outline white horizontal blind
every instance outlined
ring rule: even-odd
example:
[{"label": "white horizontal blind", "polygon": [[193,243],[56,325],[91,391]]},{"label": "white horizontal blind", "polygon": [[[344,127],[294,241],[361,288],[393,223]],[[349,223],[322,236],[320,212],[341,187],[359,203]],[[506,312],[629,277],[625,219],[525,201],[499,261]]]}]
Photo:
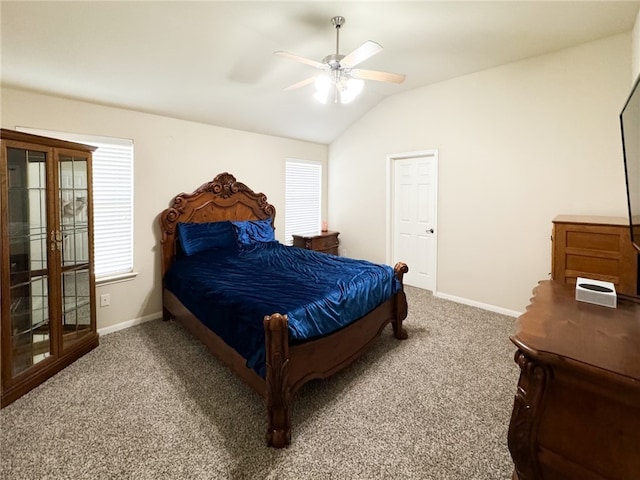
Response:
[{"label": "white horizontal blind", "polygon": [[96,278],[108,277],[131,272],[133,268],[133,145],[130,140],[128,144],[114,143],[94,143],[98,148],[93,155],[94,226],[95,270]]},{"label": "white horizontal blind", "polygon": [[290,246],[293,242],[292,234],[310,234],[319,233],[321,226],[321,192],[322,166],[320,162],[291,159],[286,159],[285,202],[285,243]]},{"label": "white horizontal blind", "polygon": [[94,267],[97,280],[133,272],[133,140],[35,129],[22,127],[16,129],[24,132],[86,144],[98,147],[93,153],[92,167],[94,226]]}]

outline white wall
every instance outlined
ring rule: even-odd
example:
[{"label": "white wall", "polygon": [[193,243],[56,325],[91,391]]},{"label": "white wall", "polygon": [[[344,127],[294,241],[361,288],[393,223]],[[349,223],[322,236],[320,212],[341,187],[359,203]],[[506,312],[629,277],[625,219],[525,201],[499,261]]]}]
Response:
[{"label": "white wall", "polygon": [[438,148],[439,156],[438,293],[515,311],[524,310],[536,281],[546,278],[550,270],[550,235],[552,217],[561,213],[625,216],[626,212],[618,116],[627,94],[640,50],[636,24],[633,34],[620,35],[389,97],[329,146],[266,136],[4,88],[2,92],[2,127],[23,126],[134,139],[135,145],[135,269],[140,273],[134,281],[98,287],[98,294],[111,293],[111,307],[98,308],[98,325],[101,329],[125,321],[157,315],[161,308],[159,271],[157,215],[177,192],[190,191],[225,170],[257,191],[263,191],[278,210],[276,229],[279,240],[284,234],[284,157],[295,157],[323,161],[329,156],[329,221],[331,229],[339,230],[342,244],[352,256],[386,263],[386,156],[392,153]]},{"label": "white wall", "polygon": [[393,153],[431,149],[439,149],[438,248],[437,292],[518,313],[524,310],[536,281],[547,278],[551,268],[550,256],[552,219],[558,214],[625,215],[624,175],[618,117],[629,90],[631,34],[623,34],[558,52],[521,61],[389,97],[331,144],[329,152],[329,220],[332,228],[341,231],[340,239],[351,256],[386,262],[386,156]]},{"label": "white wall", "polygon": [[281,242],[284,238],[284,158],[291,157],[321,161],[326,165],[328,146],[222,128],[136,112],[36,94],[4,87],[1,93],[2,127],[12,129],[19,126],[134,139],[134,173],[134,268],[139,274],[134,280],[97,287],[97,294],[111,293],[111,306],[97,309],[98,328],[109,327],[119,323],[158,315],[161,309],[158,214],[166,208],[175,194],[192,191],[219,173],[227,171],[257,192],[264,192],[276,209],[276,236]]},{"label": "white wall", "polygon": [[633,83],[640,73],[640,10],[637,15],[632,33],[632,55],[631,60],[632,80]]}]

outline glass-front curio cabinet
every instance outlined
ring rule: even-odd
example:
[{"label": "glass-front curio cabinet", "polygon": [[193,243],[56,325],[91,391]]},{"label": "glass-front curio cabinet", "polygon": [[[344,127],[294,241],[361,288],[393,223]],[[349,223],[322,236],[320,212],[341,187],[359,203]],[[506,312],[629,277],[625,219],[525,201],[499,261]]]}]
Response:
[{"label": "glass-front curio cabinet", "polygon": [[0,281],[1,407],[7,405],[98,345],[95,314],[95,283],[93,265],[91,162],[93,147],[54,139],[1,129],[0,196]]}]

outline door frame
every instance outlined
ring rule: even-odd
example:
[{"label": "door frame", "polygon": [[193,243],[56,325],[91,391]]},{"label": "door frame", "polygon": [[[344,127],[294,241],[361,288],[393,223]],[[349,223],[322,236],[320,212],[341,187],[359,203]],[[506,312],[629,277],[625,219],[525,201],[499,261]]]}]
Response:
[{"label": "door frame", "polygon": [[[395,211],[395,206],[394,171],[395,161],[423,157],[433,157],[434,161],[434,192],[433,194],[435,203],[433,223],[437,236],[438,234],[437,218],[438,206],[438,193],[439,175],[438,171],[439,157],[438,149],[421,150],[389,154],[386,157],[386,203],[387,207],[386,214],[386,230],[387,234],[386,243],[386,263],[390,265],[393,260],[393,249],[395,236],[393,212]],[[435,296],[437,291],[437,269],[438,247],[438,238],[436,235],[435,250],[433,258],[434,286],[432,294]]]}]

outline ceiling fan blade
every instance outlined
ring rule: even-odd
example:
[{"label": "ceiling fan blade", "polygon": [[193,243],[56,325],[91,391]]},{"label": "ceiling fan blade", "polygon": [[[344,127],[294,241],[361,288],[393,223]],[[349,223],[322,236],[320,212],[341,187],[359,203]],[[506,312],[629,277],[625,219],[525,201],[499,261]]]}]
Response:
[{"label": "ceiling fan blade", "polygon": [[282,57],[315,67],[315,68],[324,69],[327,67],[323,63],[309,59],[283,51],[275,51],[274,54]]},{"label": "ceiling fan blade", "polygon": [[297,89],[312,83],[315,81],[316,77],[315,76],[303,80],[296,83],[284,89],[284,91],[287,91]]},{"label": "ceiling fan blade", "polygon": [[386,72],[369,70],[357,69],[352,69],[349,73],[352,77],[361,79],[366,80],[371,80],[385,82],[395,83],[400,84],[404,82],[406,75]]},{"label": "ceiling fan blade", "polygon": [[355,50],[350,53],[343,58],[340,62],[341,66],[348,68],[351,68],[364,61],[383,50],[382,46],[376,42],[369,40]]}]

